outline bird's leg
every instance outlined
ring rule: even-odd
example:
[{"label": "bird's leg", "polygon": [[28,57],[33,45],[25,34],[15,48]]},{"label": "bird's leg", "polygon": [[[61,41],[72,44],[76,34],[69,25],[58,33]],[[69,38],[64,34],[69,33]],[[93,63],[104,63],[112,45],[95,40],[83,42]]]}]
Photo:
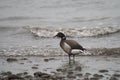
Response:
[{"label": "bird's leg", "polygon": [[75,62],[75,55],[73,55],[73,59]]},{"label": "bird's leg", "polygon": [[73,55],[73,63],[75,63],[75,55]]},{"label": "bird's leg", "polygon": [[71,57],[70,59],[71,55],[69,53],[69,64],[71,61]]}]

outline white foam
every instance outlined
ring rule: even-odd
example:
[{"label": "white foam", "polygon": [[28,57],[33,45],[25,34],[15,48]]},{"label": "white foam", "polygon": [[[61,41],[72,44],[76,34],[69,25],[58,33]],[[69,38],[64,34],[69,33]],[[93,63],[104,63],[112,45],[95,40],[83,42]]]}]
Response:
[{"label": "white foam", "polygon": [[[39,48],[35,47],[37,48],[31,47],[27,47],[25,48],[14,48],[4,49],[0,49],[0,56],[60,56],[69,55],[62,50],[63,49],[57,48]],[[109,55],[114,54],[114,55],[118,54],[118,56],[120,52],[120,48],[97,48],[95,49],[94,47],[93,49],[89,49],[82,52],[78,53],[79,52],[77,49],[77,53],[76,50],[74,50],[72,51],[76,53],[75,54],[82,55],[92,55],[90,56],[95,55]]]},{"label": "white foam", "polygon": [[120,28],[118,27],[102,27],[88,28],[81,28],[83,29],[79,28],[44,28],[34,27],[32,28],[33,27],[29,28],[31,33],[36,36],[40,37],[47,38],[55,36],[55,35],[57,32],[61,32],[65,33],[66,36],[73,37],[90,37],[103,35],[103,36],[108,34],[112,34],[120,31]]}]

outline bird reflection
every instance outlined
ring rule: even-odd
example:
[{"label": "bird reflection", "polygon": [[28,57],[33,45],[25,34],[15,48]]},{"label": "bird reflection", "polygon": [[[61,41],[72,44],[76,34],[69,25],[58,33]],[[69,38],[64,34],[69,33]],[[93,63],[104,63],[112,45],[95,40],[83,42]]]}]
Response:
[{"label": "bird reflection", "polygon": [[66,79],[64,80],[73,80],[79,77],[78,76],[80,77],[81,75],[82,77],[82,72],[81,74],[82,69],[82,65],[78,62],[72,62],[70,63],[64,63],[61,67],[57,69],[57,75],[61,76],[61,77],[65,79],[62,79],[62,80]]}]

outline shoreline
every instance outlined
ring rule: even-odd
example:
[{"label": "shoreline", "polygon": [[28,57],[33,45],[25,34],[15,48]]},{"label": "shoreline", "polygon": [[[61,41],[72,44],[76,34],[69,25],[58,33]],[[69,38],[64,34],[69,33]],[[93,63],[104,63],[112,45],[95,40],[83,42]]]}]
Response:
[{"label": "shoreline", "polygon": [[[32,56],[16,57],[4,57],[0,56],[0,66],[1,64],[0,71],[0,78],[7,78],[11,77],[12,78],[14,77],[10,75],[14,75],[15,78],[20,77],[18,78],[22,77],[21,78],[20,80],[34,80],[38,79],[43,80],[41,79],[50,80],[76,80],[83,79],[83,80],[87,78],[91,80],[116,80],[114,79],[119,80],[120,78],[120,56],[80,56],[76,57],[76,59],[75,64],[73,61],[70,65],[68,62],[68,58],[67,56],[49,57]],[[26,76],[29,76],[27,79]],[[7,79],[2,79],[5,80]],[[36,76],[37,74],[37,78]]]},{"label": "shoreline", "polygon": [[[41,57],[47,57],[47,56],[51,57],[54,56],[52,57],[62,56],[66,56],[67,54],[63,52],[64,51],[58,48],[37,48],[31,47],[27,47],[23,49],[19,48],[15,48],[5,49],[0,49],[0,56],[41,56],[39,57],[43,56]],[[96,55],[100,56],[98,55],[102,56],[101,55],[105,56],[120,55],[120,47],[116,48],[93,48],[91,49],[87,48],[87,50],[85,54],[79,54],[80,56],[84,56],[85,55],[86,56],[88,52],[88,56],[96,56]],[[90,52],[90,55],[89,54]]]}]

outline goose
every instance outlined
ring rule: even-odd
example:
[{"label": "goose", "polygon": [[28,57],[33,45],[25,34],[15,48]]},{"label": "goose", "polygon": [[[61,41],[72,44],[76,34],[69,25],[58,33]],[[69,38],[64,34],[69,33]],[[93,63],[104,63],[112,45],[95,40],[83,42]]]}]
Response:
[{"label": "goose", "polygon": [[83,53],[86,49],[82,47],[79,43],[74,40],[67,40],[65,34],[61,33],[63,32],[59,32],[53,37],[56,37],[61,38],[60,45],[60,46],[63,50],[64,51],[68,54],[69,58],[69,63],[71,60],[71,56],[73,56],[73,61],[75,59],[75,55],[76,55],[82,52]]}]

